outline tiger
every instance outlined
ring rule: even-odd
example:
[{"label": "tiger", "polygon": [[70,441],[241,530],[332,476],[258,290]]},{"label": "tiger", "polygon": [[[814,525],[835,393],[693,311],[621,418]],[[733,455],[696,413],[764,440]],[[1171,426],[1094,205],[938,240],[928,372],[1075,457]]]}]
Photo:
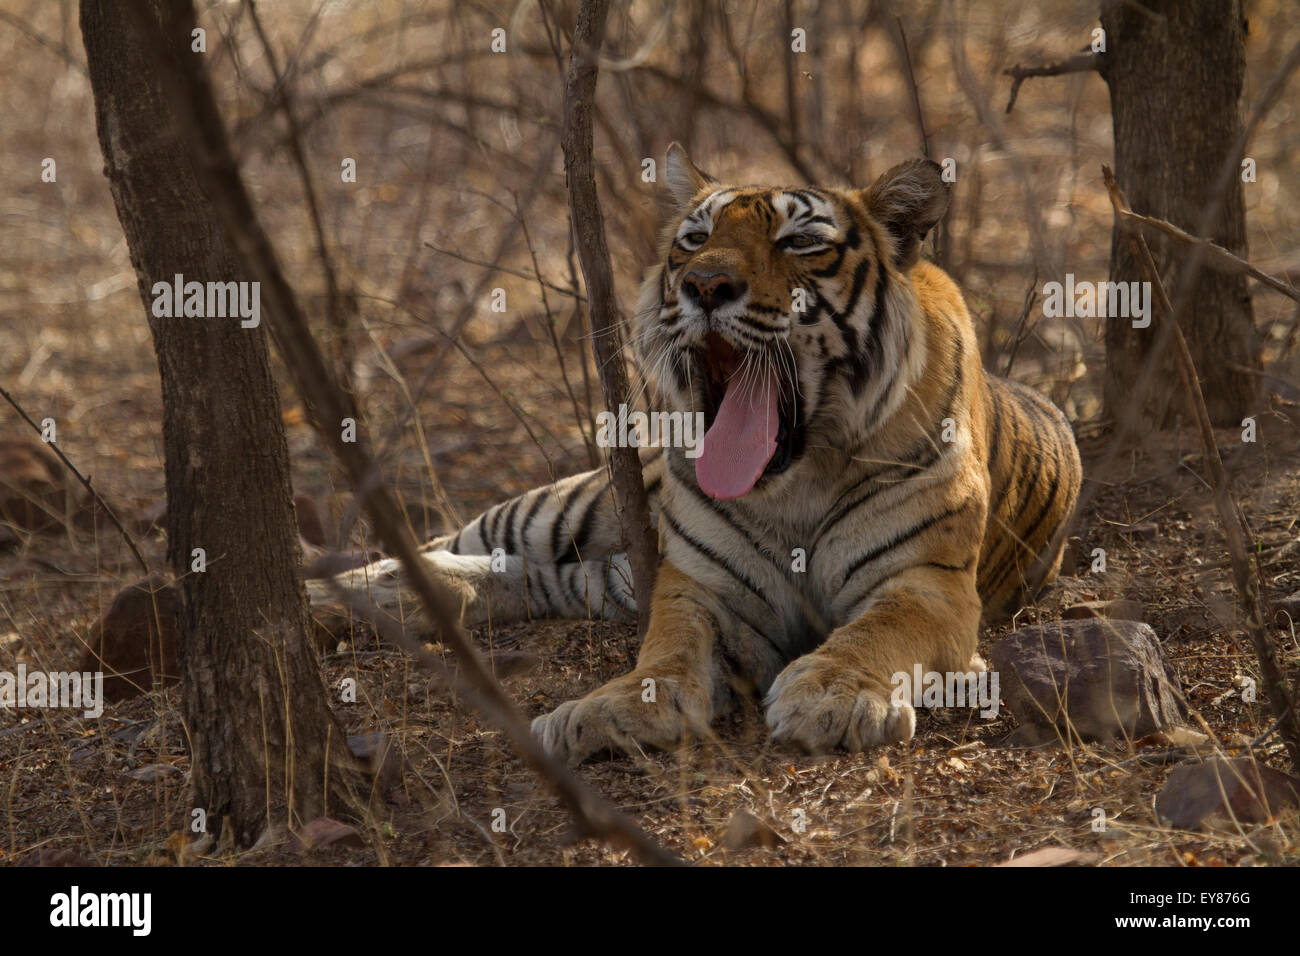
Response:
[{"label": "tiger", "polygon": [[[658,263],[646,272],[632,324],[632,348],[656,408],[703,417],[704,435],[693,449],[674,441],[639,451],[660,556],[647,626],[633,671],[535,718],[531,727],[549,753],[573,765],[603,752],[635,754],[707,738],[712,724],[747,699],[760,701],[772,742],[809,753],[864,749],[914,737],[917,717],[912,702],[895,693],[894,674],[983,671],[977,645],[981,624],[1004,618],[1059,571],[1064,533],[1082,483],[1080,459],[1069,421],[1036,390],[984,373],[972,318],[953,279],[920,255],[922,243],[947,210],[950,188],[936,163],[919,158],[892,167],[865,189],[725,185],[704,172],[673,142],[663,164],[667,216]],[[429,569],[459,599],[464,625],[552,617],[633,620],[638,609],[608,468],[573,475],[491,507],[462,528],[427,542],[420,552]],[[341,586],[418,629],[430,630],[395,560],[387,559],[311,585],[313,602],[326,603]]]}]

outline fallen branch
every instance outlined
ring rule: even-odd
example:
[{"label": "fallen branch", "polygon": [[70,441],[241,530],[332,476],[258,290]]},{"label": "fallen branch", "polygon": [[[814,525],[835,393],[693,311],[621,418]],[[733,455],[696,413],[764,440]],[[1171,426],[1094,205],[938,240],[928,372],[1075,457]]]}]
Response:
[{"label": "fallen branch", "polygon": [[1278,662],[1278,653],[1268,629],[1272,621],[1271,609],[1263,584],[1262,570],[1247,546],[1249,535],[1242,512],[1231,491],[1230,481],[1222,462],[1195,366],[1181,329],[1175,322],[1175,314],[1146,241],[1132,218],[1132,212],[1109,167],[1102,165],[1103,176],[1110,200],[1125,231],[1146,281],[1151,283],[1162,322],[1169,322],[1176,363],[1190,403],[1201,441],[1215,506],[1223,526],[1238,596],[1257,657],[1264,686],[1277,721],[1277,730],[1286,745],[1294,768],[1300,769],[1300,722],[1283,672]]},{"label": "fallen branch", "polygon": [[[408,582],[445,643],[451,646],[461,664],[469,689],[467,699],[501,729],[513,747],[561,799],[585,833],[624,844],[646,862],[672,865],[681,861],[547,753],[460,628],[452,599],[429,575],[395,499],[379,479],[363,441],[344,442],[340,423],[347,415],[348,399],[332,378],[302,310],[280,266],[272,244],[261,225],[241,177],[207,78],[197,58],[177,55],[146,7],[127,6],[157,42],[157,64],[172,102],[172,114],[218,218],[246,274],[259,283],[270,330],[314,427],[343,465],[356,494],[362,498],[384,549],[400,562]],[[173,15],[182,19],[185,35],[194,24],[193,5],[184,2]]]},{"label": "fallen branch", "polygon": [[[596,57],[602,44],[609,5],[608,0],[583,0],[575,29],[564,95],[563,143],[571,223],[588,295],[593,347],[605,405],[610,411],[629,404],[630,390],[623,355],[623,343],[602,214],[596,191],[592,120],[597,73]],[[644,636],[648,623],[652,590],[659,559],[657,543],[650,526],[649,508],[636,447],[615,447],[610,449],[610,464],[618,514],[626,542],[638,615],[638,630]]]},{"label": "fallen branch", "polygon": [[1046,66],[1023,67],[1018,64],[1012,68],[1004,71],[1004,75],[1012,76],[1013,80],[1005,113],[1009,114],[1013,109],[1020,87],[1026,78],[1053,76],[1082,72],[1098,71],[1099,56],[1096,52],[1076,55],[1064,61]]},{"label": "fallen branch", "polygon": [[[89,478],[83,475],[58,447],[56,442],[48,442],[48,446],[60,460],[73,474],[91,495],[96,505],[102,509],[119,532],[146,576],[152,572],[133,538],[105,500],[92,486]],[[42,434],[42,429],[17,402],[8,391],[0,386],[0,394],[38,434]]]}]

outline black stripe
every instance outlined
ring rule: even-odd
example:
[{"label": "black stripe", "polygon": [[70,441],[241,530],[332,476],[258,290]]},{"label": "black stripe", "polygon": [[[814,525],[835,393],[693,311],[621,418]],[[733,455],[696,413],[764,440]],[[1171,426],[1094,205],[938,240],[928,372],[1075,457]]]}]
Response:
[{"label": "black stripe", "polygon": [[529,547],[529,530],[531,526],[550,494],[549,489],[539,489],[534,492],[535,498],[524,518],[520,531],[520,535],[523,551],[527,551]]},{"label": "black stripe", "polygon": [[1056,501],[1060,485],[1060,478],[1059,463],[1054,463],[1054,467],[1049,488],[1043,503],[1038,513],[1022,533],[1021,536],[1030,548],[1034,547],[1033,543],[1040,527],[1047,517]]},{"label": "black stripe", "polygon": [[681,528],[670,513],[665,512],[664,516],[670,529],[680,538],[702,556],[718,567],[725,571],[745,587],[766,606],[775,612],[776,610],[765,598],[759,586],[734,567],[709,546],[695,539]]},{"label": "black stripe", "polygon": [[990,409],[993,420],[987,447],[987,461],[991,472],[997,458],[997,450],[1002,422],[1001,403],[997,392],[993,390],[992,386],[989,386],[990,402]]},{"label": "black stripe", "polygon": [[845,606],[846,612],[858,607],[865,601],[887,584],[913,568],[911,567],[904,567],[874,583]]},{"label": "black stripe", "polygon": [[997,502],[989,502],[989,514],[995,514],[1002,509],[1002,505],[1006,500],[1006,496],[1015,482],[1015,452],[1021,444],[1021,416],[1015,414],[1015,408],[1007,408],[1005,417],[1011,420],[1011,439],[1008,443],[1009,454],[1011,455],[1011,466],[1008,471],[1010,472],[997,497]]},{"label": "black stripe", "polygon": [[[605,495],[612,493],[611,485],[606,485],[598,494],[594,495],[584,510],[578,525],[577,533],[571,537],[569,549],[561,560],[581,560],[581,553],[585,550],[590,539],[592,523]],[[571,559],[568,557],[569,551],[575,556]]]},{"label": "black stripe", "polygon": [[[1013,478],[1010,489],[1020,489],[1016,494],[1017,514],[1030,505],[1044,471],[1044,465],[1033,442],[1023,447],[1018,444],[1013,448],[1013,454],[1017,454],[1017,473]],[[1032,550],[1029,539],[1022,534],[1018,522],[1013,522],[1013,527],[1005,531],[1010,551],[1008,558],[989,582],[992,593],[1001,588],[1010,574],[1019,570],[1020,553]],[[1034,440],[1038,437],[1031,420],[1027,415]]]},{"label": "black stripe", "polygon": [[924,532],[937,523],[961,513],[969,507],[970,499],[966,499],[961,505],[929,517],[920,522],[881,545],[863,554],[852,563],[841,581],[841,589],[852,579],[854,575],[866,565]]},{"label": "black stripe", "polygon": [[675,472],[677,478],[696,501],[701,504],[731,529],[742,537],[760,557],[766,558],[779,574],[787,574],[789,569],[781,565],[775,557],[765,551],[747,528],[735,521],[716,500],[709,497],[700,490],[695,482],[683,475]]},{"label": "black stripe", "polygon": [[[1051,481],[1045,498],[1037,514],[1029,524],[1018,530],[1027,550],[1034,552],[1034,538],[1039,528],[1049,513],[1056,500],[1060,485],[1060,469],[1061,465],[1059,456],[1053,447],[1053,457]],[[1002,584],[1016,562],[1009,562],[1000,571],[994,583],[994,591]],[[1023,505],[1028,505],[1030,498],[1023,498]],[[1041,476],[1041,461],[1039,474]],[[1036,558],[1037,554],[1031,555]]]},{"label": "black stripe", "polygon": [[[774,324],[769,324],[758,319],[752,318],[747,314],[743,313],[736,318],[749,327],[768,334],[780,331],[784,323]],[[762,344],[766,339],[760,339],[758,343]]]},{"label": "black stripe", "polygon": [[540,590],[544,600],[544,607],[558,613],[563,613],[560,604],[554,600],[553,594],[547,585],[544,576],[547,566],[535,568],[526,568],[526,577],[530,587],[535,587]]},{"label": "black stripe", "polygon": [[947,572],[969,572],[971,568],[971,563],[976,559],[972,558],[962,566],[952,565],[940,562],[927,562],[920,566],[939,570]]},{"label": "black stripe", "polygon": [[508,506],[504,517],[505,525],[505,550],[507,554],[518,554],[520,550],[519,533],[513,521],[524,500],[525,495],[519,495]]},{"label": "black stripe", "polygon": [[551,553],[554,558],[560,555],[565,531],[569,524],[568,519],[569,510],[580,496],[582,492],[590,483],[603,475],[601,469],[591,472],[578,483],[571,491],[552,527],[552,544]]},{"label": "black stripe", "polygon": [[635,615],[636,611],[634,594],[632,604],[625,603],[620,599],[614,583],[616,578],[614,571],[613,555],[604,561],[603,570],[605,577],[605,597],[616,605],[626,614]]},{"label": "black stripe", "polygon": [[[867,481],[884,477],[887,471],[899,472],[905,476],[899,480],[916,475],[926,470],[938,460],[939,454],[929,442],[920,447],[923,452],[928,450],[929,455],[922,461],[907,461],[875,473],[857,484],[854,489],[859,488]],[[830,531],[852,512],[888,487],[892,487],[898,482],[891,482],[887,485],[883,481],[850,503],[837,509],[825,520],[817,535],[818,540],[826,533]]]},{"label": "black stripe", "polygon": [[489,520],[484,522],[483,528],[486,528],[485,544],[490,552],[494,544],[500,543],[499,526],[506,508],[506,504],[498,504],[491,509],[486,514],[491,516]]}]

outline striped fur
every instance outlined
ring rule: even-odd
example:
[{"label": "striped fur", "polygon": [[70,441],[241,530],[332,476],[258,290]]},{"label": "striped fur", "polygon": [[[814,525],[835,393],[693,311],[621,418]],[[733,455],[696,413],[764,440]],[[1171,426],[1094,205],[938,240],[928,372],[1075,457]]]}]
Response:
[{"label": "striped fur", "polygon": [[[721,335],[751,363],[773,363],[779,380],[789,466],[773,467],[742,497],[719,501],[703,493],[684,449],[645,450],[643,461],[663,558],[636,670],[534,721],[548,749],[575,762],[601,750],[675,746],[747,694],[763,694],[773,738],[814,752],[910,738],[916,718],[910,705],[890,704],[890,677],[898,671],[963,671],[983,666],[975,652],[980,621],[1015,611],[1030,569],[1077,498],[1081,471],[1070,427],[1060,412],[1031,389],[985,375],[963,297],[945,273],[919,258],[919,244],[947,206],[947,192],[934,163],[917,161],[893,168],[867,190],[724,188],[700,173],[674,144],[664,171],[678,208],[664,239],[664,261],[645,280],[637,312],[635,346],[661,408],[702,411],[706,398],[699,356],[706,333]],[[601,470],[572,477],[493,507],[458,532],[430,542],[424,552],[432,570],[461,596],[466,623],[548,616],[631,619],[636,612],[607,474]],[[424,627],[393,563],[380,562],[336,579],[407,621]],[[730,277],[744,294],[707,314],[681,290],[689,270]],[[313,600],[329,601],[329,590],[313,583]],[[795,310],[795,290],[804,290],[806,310]],[[1041,563],[1054,576],[1060,555]]]}]

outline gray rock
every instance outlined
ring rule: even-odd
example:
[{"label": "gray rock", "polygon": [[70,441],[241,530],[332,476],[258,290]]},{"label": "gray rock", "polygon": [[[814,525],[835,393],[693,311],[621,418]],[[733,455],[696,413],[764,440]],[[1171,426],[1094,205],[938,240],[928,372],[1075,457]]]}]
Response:
[{"label": "gray rock", "polygon": [[1024,628],[1005,636],[991,650],[992,665],[999,673],[1002,696],[1021,725],[1040,740],[1054,738],[1058,731],[1065,734],[1067,721],[1080,738],[1105,741],[1117,736],[1136,737],[1180,726],[1184,719],[1177,675],[1167,662],[1153,630],[1142,622],[1108,619],[1063,620]]},{"label": "gray rock", "polygon": [[1154,803],[1158,815],[1175,827],[1194,829],[1211,817],[1219,816],[1245,823],[1264,823],[1283,808],[1300,806],[1300,779],[1245,758],[1231,760],[1215,759],[1202,764],[1181,765],[1173,770]]},{"label": "gray rock", "polygon": [[724,850],[734,852],[755,847],[772,848],[786,842],[773,828],[747,811],[738,809],[733,815],[721,840],[721,845]]},{"label": "gray rock", "polygon": [[308,851],[320,849],[334,845],[357,848],[365,846],[365,840],[357,829],[332,818],[319,817],[307,824],[295,834],[302,850]]}]

